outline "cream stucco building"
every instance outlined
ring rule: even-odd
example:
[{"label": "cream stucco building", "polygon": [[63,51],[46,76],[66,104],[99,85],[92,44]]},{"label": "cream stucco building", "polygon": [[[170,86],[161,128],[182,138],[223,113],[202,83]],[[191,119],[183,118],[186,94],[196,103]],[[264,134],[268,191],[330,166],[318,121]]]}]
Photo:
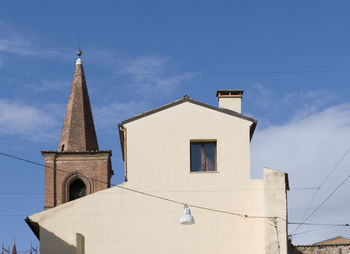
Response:
[{"label": "cream stucco building", "polygon": [[[131,254],[178,253],[225,254],[230,253],[261,254],[287,254],[287,202],[288,176],[281,171],[264,168],[264,179],[250,179],[250,143],[257,123],[254,119],[241,115],[241,102],[243,90],[219,90],[217,94],[219,107],[205,104],[185,96],[179,100],[124,121],[119,124],[119,132],[125,166],[125,182],[118,186],[112,187],[27,217],[27,222],[40,240],[40,254],[55,253],[116,253]],[[189,225],[180,224],[180,218],[184,211],[184,204],[188,205],[195,220],[195,224]]]}]

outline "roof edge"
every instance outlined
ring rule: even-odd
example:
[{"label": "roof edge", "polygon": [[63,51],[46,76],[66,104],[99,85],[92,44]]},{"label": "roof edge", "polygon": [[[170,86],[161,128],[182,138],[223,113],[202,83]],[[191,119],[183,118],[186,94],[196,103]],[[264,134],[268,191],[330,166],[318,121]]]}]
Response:
[{"label": "roof edge", "polygon": [[118,126],[123,126],[123,125],[128,123],[142,118],[153,114],[169,108],[180,104],[188,100],[189,98],[189,97],[185,95],[182,99],[177,100],[168,104],[166,104],[160,107],[147,111],[135,116],[125,120],[118,124]]},{"label": "roof edge", "polygon": [[250,141],[251,141],[255,131],[257,124],[258,121],[256,120],[255,119],[253,123],[250,127]]},{"label": "roof edge", "polygon": [[124,148],[124,144],[125,140],[124,142],[125,137],[124,136],[124,132],[123,130],[124,128],[122,123],[118,123],[118,127],[119,135],[120,143],[122,154],[123,161],[125,161],[125,157],[124,152],[125,154]]},{"label": "roof edge", "polygon": [[[329,241],[330,241],[341,238],[346,240],[350,241],[350,239],[347,238],[342,236],[335,236],[337,237],[333,237],[319,242],[314,243],[313,245],[322,245],[322,243]],[[326,245],[328,244],[323,244]]]},{"label": "roof edge", "polygon": [[169,108],[183,103],[188,102],[204,107],[220,112],[234,116],[235,116],[242,119],[250,121],[257,124],[257,120],[247,116],[245,116],[237,112],[227,109],[223,108],[219,108],[193,99],[191,98],[187,95],[186,94],[183,98],[170,103],[154,109],[145,112],[125,120],[118,124],[118,126],[122,126],[123,125],[142,118],[153,114]]},{"label": "roof edge", "polygon": [[33,221],[28,217],[25,219],[24,220],[27,224],[38,239],[39,241],[40,239],[40,228],[38,223]]},{"label": "roof edge", "polygon": [[327,244],[321,245],[323,244],[317,245],[292,245],[295,247],[309,247],[307,248],[311,247],[309,248],[314,247],[324,247],[339,246],[350,246],[350,243],[345,243],[341,244]]}]

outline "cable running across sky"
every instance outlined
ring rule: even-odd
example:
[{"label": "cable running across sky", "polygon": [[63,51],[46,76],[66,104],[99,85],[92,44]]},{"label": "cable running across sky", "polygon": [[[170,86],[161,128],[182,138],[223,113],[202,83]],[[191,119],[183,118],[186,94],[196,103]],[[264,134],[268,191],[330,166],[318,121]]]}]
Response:
[{"label": "cable running across sky", "polygon": [[319,191],[324,184],[334,172],[338,167],[340,164],[346,157],[349,154],[350,150],[350,146],[337,162],[330,172],[327,175],[316,189],[312,198],[310,202],[304,215],[303,223],[299,224],[299,226],[293,231],[292,235],[297,233],[296,232],[302,227],[302,225],[310,219],[323,204],[340,188],[346,181],[350,176],[350,175],[343,180],[330,194],[325,200],[321,202],[319,206],[317,207],[307,216],[307,214],[311,207]]},{"label": "cable running across sky", "polygon": [[[227,211],[206,207],[196,205],[187,203],[185,202],[175,200],[160,196],[133,189],[125,187],[118,185],[111,184],[111,187],[112,186],[129,191],[143,195],[159,199],[170,202],[175,203],[182,205],[186,205],[189,207],[191,207],[203,210],[211,211],[213,212],[225,214],[237,216],[242,218],[263,219],[276,219],[279,217],[255,216],[250,215],[246,214],[243,214]],[[0,152],[0,155],[7,157],[36,165],[43,167],[46,165],[39,163],[19,157],[5,153]],[[97,179],[89,178],[90,180],[95,181],[102,183],[107,183],[105,182]],[[70,172],[56,168],[56,170],[62,172],[66,173],[70,173]]]}]

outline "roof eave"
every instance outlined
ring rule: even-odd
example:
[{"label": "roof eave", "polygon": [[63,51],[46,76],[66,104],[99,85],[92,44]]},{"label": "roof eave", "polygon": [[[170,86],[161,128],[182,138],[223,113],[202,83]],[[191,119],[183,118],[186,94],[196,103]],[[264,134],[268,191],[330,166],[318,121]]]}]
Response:
[{"label": "roof eave", "polygon": [[227,114],[256,123],[257,121],[254,119],[250,117],[245,116],[237,112],[228,109],[222,108],[220,108],[207,104],[197,101],[185,95],[183,98],[173,102],[146,112],[142,113],[131,118],[125,120],[120,123],[119,126],[123,126],[123,125],[128,123],[142,118],[158,112],[177,105],[181,104],[185,102],[188,102],[201,106],[220,112]]},{"label": "roof eave", "polygon": [[33,221],[28,217],[25,220],[25,221],[28,225],[32,231],[38,239],[39,241],[40,239],[40,228],[38,223]]},{"label": "roof eave", "polygon": [[254,121],[250,127],[250,141],[251,141],[255,131],[257,124],[257,120],[254,120]]},{"label": "roof eave", "polygon": [[125,161],[124,152],[125,154],[124,147],[124,134],[123,127],[124,129],[123,123],[118,123],[118,129],[119,133],[120,141],[121,148],[123,161]]}]

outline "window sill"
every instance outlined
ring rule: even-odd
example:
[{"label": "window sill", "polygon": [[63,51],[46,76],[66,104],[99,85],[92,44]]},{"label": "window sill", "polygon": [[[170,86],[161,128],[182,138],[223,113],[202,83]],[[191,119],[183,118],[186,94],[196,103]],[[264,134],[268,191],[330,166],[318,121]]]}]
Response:
[{"label": "window sill", "polygon": [[221,173],[218,171],[195,171],[191,172],[190,170],[189,174],[208,174],[206,173],[210,174],[217,173]]}]

